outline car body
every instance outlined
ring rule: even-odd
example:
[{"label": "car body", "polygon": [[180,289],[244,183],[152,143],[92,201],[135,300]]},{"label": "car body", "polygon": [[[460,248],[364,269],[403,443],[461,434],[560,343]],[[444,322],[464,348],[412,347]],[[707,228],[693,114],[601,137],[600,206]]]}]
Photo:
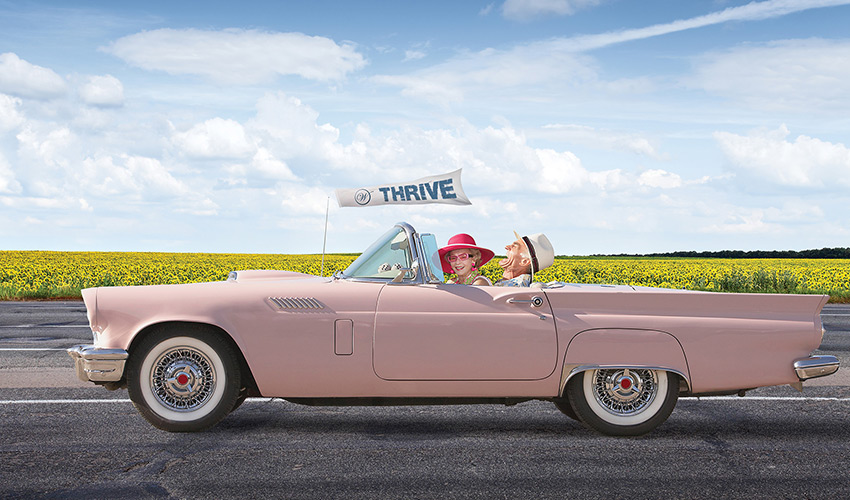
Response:
[{"label": "car body", "polygon": [[732,394],[757,387],[790,384],[802,390],[802,381],[836,372],[839,362],[834,356],[811,356],[824,336],[819,314],[828,295],[735,294],[624,286],[551,283],[519,288],[444,284],[434,235],[417,233],[408,223],[397,223],[344,271],[328,278],[286,271],[234,271],[226,281],[195,284],[95,288],[82,291],[95,343],[69,348],[79,377],[113,389],[126,387],[137,408],[154,426],[171,431],[194,431],[213,426],[249,396],[275,397],[309,405],[365,405],[491,403],[512,404],[533,399],[553,401],[561,411],[599,431],[614,435],[646,434],[667,419],[678,397]]}]

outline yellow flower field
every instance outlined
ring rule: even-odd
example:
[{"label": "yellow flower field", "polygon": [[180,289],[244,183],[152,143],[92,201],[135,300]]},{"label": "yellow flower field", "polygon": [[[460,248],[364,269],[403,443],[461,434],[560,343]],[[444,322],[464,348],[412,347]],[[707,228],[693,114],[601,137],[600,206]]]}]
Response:
[{"label": "yellow flower field", "polygon": [[[0,251],[0,299],[79,297],[82,288],[101,286],[169,284],[225,280],[230,270],[253,269],[281,269],[319,275],[321,263],[321,255],[148,253],[5,251]],[[553,266],[536,275],[536,281],[560,281],[576,283],[598,283],[735,292],[802,293],[829,293],[834,302],[850,302],[850,260],[828,259],[711,259],[689,258],[616,258],[570,257],[557,259]],[[324,276],[348,266],[357,255],[325,255]],[[483,272],[494,281],[500,278],[501,271],[496,263],[498,257],[482,268]]]},{"label": "yellow flower field", "polygon": [[[321,255],[231,254],[120,252],[61,252],[39,251],[0,251],[0,299],[67,297],[80,297],[79,291],[84,288],[104,286],[171,284],[226,280],[229,271],[251,269],[273,269],[290,270],[319,275],[322,262]],[[355,259],[357,255],[325,255],[324,275],[328,276],[335,271],[344,269]]]}]

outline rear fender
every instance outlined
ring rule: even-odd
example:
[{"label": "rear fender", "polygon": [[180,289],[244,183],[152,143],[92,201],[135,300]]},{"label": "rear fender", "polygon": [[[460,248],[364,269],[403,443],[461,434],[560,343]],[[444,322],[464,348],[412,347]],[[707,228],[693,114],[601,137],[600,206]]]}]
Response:
[{"label": "rear fender", "polygon": [[561,395],[569,378],[587,370],[606,368],[654,369],[673,372],[680,376],[690,388],[690,375],[684,350],[676,338],[668,333],[654,330],[636,329],[591,329],[580,332],[573,337],[566,350],[560,383]]}]

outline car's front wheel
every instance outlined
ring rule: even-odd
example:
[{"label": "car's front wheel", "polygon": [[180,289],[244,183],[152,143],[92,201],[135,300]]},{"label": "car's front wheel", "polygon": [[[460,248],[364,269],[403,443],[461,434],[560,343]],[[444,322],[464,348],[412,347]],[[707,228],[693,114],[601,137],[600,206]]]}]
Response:
[{"label": "car's front wheel", "polygon": [[145,338],[132,352],[127,367],[128,394],[139,412],[155,427],[172,432],[200,431],[217,424],[234,408],[239,398],[241,385],[238,358],[228,342],[215,332],[200,327],[187,326],[160,329]]},{"label": "car's front wheel", "polygon": [[677,403],[679,386],[677,374],[661,370],[617,368],[618,369],[596,369],[588,370],[571,378],[567,385],[568,398],[579,419],[588,426],[605,434],[619,436],[632,436],[645,434],[656,428],[668,418]]},{"label": "car's front wheel", "polygon": [[580,420],[567,397],[563,397],[559,398],[554,398],[553,402],[558,410],[568,417],[574,420]]}]

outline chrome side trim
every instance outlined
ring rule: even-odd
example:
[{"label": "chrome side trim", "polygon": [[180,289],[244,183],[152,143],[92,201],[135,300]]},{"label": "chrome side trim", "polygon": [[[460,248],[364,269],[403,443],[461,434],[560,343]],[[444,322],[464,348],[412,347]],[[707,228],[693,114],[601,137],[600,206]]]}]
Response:
[{"label": "chrome side trim", "polygon": [[127,351],[120,349],[111,349],[99,348],[93,345],[77,345],[67,349],[68,354],[74,359],[76,372],[79,379],[85,382],[112,382],[121,380],[128,355]]},{"label": "chrome side trim", "polygon": [[818,355],[796,360],[793,365],[796,374],[800,381],[826,376],[835,373],[839,368],[839,361],[837,357],[829,355]]},{"label": "chrome side trim", "polygon": [[324,305],[313,297],[269,297],[268,300],[280,310],[319,309],[324,309]]}]

